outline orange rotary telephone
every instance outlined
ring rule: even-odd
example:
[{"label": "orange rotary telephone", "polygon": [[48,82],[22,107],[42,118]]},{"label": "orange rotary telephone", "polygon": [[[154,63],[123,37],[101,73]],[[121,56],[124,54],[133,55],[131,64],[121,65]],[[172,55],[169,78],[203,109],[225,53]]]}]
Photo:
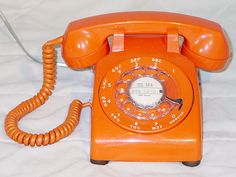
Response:
[{"label": "orange rotary telephone", "polygon": [[[70,23],[64,35],[48,42],[43,47],[43,84],[37,95],[21,103],[7,114],[5,122],[5,129],[8,136],[18,143],[33,146],[38,146],[52,144],[69,135],[77,126],[82,108],[88,106],[92,107],[91,146],[91,162],[97,164],[105,164],[109,161],[179,161],[189,166],[195,166],[199,164],[202,157],[202,126],[198,74],[197,67],[210,71],[221,70],[225,65],[229,57],[229,45],[221,26],[214,22],[199,18],[180,14],[156,12],[122,12],[96,16],[83,19]],[[92,103],[84,103],[75,99],[71,104],[68,115],[64,123],[45,134],[31,134],[20,130],[17,124],[22,117],[45,103],[48,98],[52,93],[55,83],[55,45],[61,45],[63,58],[68,66],[73,69],[83,69],[94,65],[94,71],[95,75],[93,101]],[[180,50],[179,35],[185,39]],[[108,37],[112,37],[112,43],[109,47]]]}]

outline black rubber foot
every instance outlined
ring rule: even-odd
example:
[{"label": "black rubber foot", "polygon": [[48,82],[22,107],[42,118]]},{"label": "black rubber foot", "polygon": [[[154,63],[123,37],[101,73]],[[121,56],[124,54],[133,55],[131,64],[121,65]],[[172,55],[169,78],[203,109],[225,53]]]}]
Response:
[{"label": "black rubber foot", "polygon": [[200,160],[198,161],[190,161],[182,162],[183,165],[190,167],[195,167],[199,165],[201,161]]},{"label": "black rubber foot", "polygon": [[100,165],[104,165],[108,164],[109,161],[97,160],[90,159],[90,162],[93,164]]}]

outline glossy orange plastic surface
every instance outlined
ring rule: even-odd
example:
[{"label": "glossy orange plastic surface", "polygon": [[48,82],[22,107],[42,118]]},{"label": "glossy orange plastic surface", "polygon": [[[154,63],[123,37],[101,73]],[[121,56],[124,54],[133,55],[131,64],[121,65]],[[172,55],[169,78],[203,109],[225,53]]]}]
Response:
[{"label": "glossy orange plastic surface", "polygon": [[[179,53],[167,52],[167,36],[126,36],[124,45],[126,49],[122,52],[115,52],[111,53],[97,63],[95,70],[95,82],[92,111],[91,159],[98,160],[138,161],[197,161],[201,159],[202,143],[201,136],[201,124],[199,88],[197,74],[197,70],[194,64],[187,58]],[[138,58],[145,61],[139,63],[151,66],[156,66],[161,69],[172,75],[179,88],[172,87],[171,90],[179,90],[178,96],[183,98],[183,105],[179,111],[177,107],[166,116],[159,119],[151,120],[140,120],[135,118],[129,117],[116,107],[114,101],[114,94],[112,94],[117,76],[109,76],[113,69],[120,65],[120,75],[127,70],[125,63],[130,61],[134,58]],[[157,57],[162,62],[155,62]],[[103,88],[105,79],[107,87]],[[133,67],[131,63],[126,65]]]},{"label": "glossy orange plastic surface", "polygon": [[[167,34],[170,32],[175,31],[180,35],[184,37],[183,51],[186,56],[196,64],[197,66],[207,70],[218,70],[223,68],[229,57],[229,47],[224,32],[220,26],[220,25],[214,22],[200,18],[179,14],[160,12],[124,12],[120,13],[117,13],[102,15],[86,18],[70,23],[64,36],[63,49],[63,57],[70,68],[84,68],[96,63],[99,59],[107,54],[108,47],[107,38],[109,36],[123,31],[124,34]],[[83,60],[79,59],[83,58]]]},{"label": "glossy orange plastic surface", "polygon": [[[91,145],[91,159],[96,162],[113,160],[122,161],[174,161],[195,162],[202,159],[202,121],[197,67],[206,70],[213,71],[223,69],[229,58],[229,45],[223,30],[218,23],[195,17],[173,13],[157,12],[122,12],[86,18],[70,23],[64,35],[47,43],[44,48],[44,83],[39,93],[34,97],[22,103],[8,113],[5,123],[5,128],[8,136],[20,143],[27,145],[45,145],[53,143],[66,136],[73,131],[78,122],[81,108],[87,106],[92,106]],[[62,55],[68,66],[73,69],[81,69],[94,65],[95,76],[93,101],[92,105],[88,103],[83,104],[79,101],[74,102],[65,123],[45,134],[29,134],[18,129],[17,123],[24,115],[34,110],[46,101],[53,90],[55,81],[54,52],[52,46],[57,44],[62,45]],[[150,101],[150,105],[140,104],[136,99],[137,94],[141,98],[141,102]],[[181,49],[179,45],[179,35],[185,38]],[[114,39],[110,48],[108,40],[110,36]],[[152,80],[142,84],[141,79]],[[153,87],[147,93],[147,87]]]}]

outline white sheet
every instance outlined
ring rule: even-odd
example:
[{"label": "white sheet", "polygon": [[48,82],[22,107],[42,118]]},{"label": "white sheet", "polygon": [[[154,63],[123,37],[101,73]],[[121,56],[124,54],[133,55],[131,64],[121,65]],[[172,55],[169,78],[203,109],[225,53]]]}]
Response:
[{"label": "white sheet", "polygon": [[[235,114],[236,104],[236,63],[234,58],[225,71],[218,73],[209,73],[201,71],[202,80],[203,102],[204,130],[203,159],[201,165],[195,168],[188,168],[179,163],[147,163],[111,162],[105,166],[100,166],[89,164],[90,110],[87,108],[82,111],[81,119],[79,125],[71,136],[53,145],[37,148],[26,147],[15,143],[6,136],[3,127],[6,113],[21,101],[35,94],[40,87],[42,79],[42,66],[29,60],[17,45],[2,22],[0,22],[0,143],[0,177],[26,177],[30,176],[41,177],[89,176],[110,177],[122,176],[171,177],[177,176],[182,177],[232,177],[236,176],[236,119]],[[75,0],[68,1],[60,0],[55,1],[51,0],[0,0],[0,7],[25,45],[32,55],[40,57],[41,53],[41,46],[46,40],[51,39],[63,34],[68,22],[76,19],[98,14],[121,11],[151,10],[168,11],[188,14],[210,19],[219,23],[225,28],[232,42],[236,41],[236,1],[232,0],[181,0],[177,1],[167,0],[141,0],[137,1],[133,0],[120,1],[102,0],[98,1],[92,0],[81,1]],[[91,98],[92,92],[93,74],[89,70],[77,72],[66,68],[58,68],[58,73],[56,90],[45,106],[30,114],[20,122],[20,127],[25,130],[37,133],[48,130],[63,122],[70,102],[76,97],[85,101]],[[231,49],[235,51],[235,45]]]}]

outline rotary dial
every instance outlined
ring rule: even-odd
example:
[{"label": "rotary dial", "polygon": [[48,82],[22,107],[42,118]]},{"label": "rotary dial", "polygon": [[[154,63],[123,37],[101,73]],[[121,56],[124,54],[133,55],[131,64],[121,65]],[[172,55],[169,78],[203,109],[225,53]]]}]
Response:
[{"label": "rotary dial", "polygon": [[188,78],[180,68],[164,59],[161,59],[153,57],[137,57],[135,58],[128,58],[115,65],[107,73],[102,80],[99,89],[99,98],[103,110],[109,119],[119,126],[129,131],[141,133],[153,133],[167,130],[175,126],[185,119],[192,106],[193,100],[193,92],[191,84]]},{"label": "rotary dial", "polygon": [[[116,104],[123,112],[132,117],[140,120],[144,120],[155,119],[163,117],[171,111],[174,106],[178,105],[165,97],[167,91],[165,82],[171,82],[174,87],[174,82],[169,75],[159,69],[155,67],[134,67],[127,71],[122,74],[120,78],[116,83]],[[177,89],[175,94],[177,97]]]}]

